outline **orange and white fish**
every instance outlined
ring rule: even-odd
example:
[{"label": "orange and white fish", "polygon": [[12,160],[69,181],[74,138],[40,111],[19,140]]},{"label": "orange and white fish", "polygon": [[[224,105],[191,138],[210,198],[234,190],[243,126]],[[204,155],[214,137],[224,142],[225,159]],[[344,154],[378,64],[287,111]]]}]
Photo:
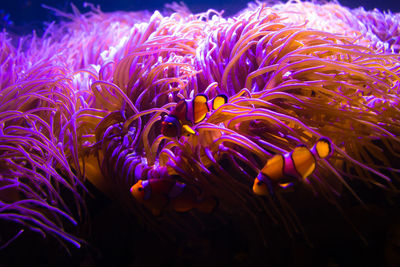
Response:
[{"label": "orange and white fish", "polygon": [[162,123],[161,133],[168,137],[180,137],[184,133],[195,134],[194,130],[189,127],[204,120],[207,114],[211,109],[214,110],[218,108],[227,102],[227,96],[221,94],[209,101],[206,95],[202,94],[198,94],[192,99],[187,100],[183,99],[178,102],[175,107],[164,119]]},{"label": "orange and white fish", "polygon": [[140,180],[131,187],[130,191],[134,198],[140,203],[141,203],[153,213],[153,215],[158,216],[165,209],[171,209],[178,212],[185,212],[193,209],[194,208],[202,212],[208,213],[213,211],[217,205],[217,201],[212,197],[207,197],[201,198],[200,195],[194,187],[185,184],[169,178],[162,178],[158,179]]},{"label": "orange and white fish", "polygon": [[305,179],[306,178],[313,173],[316,167],[316,161],[320,159],[327,158],[332,155],[333,150],[331,141],[327,137],[323,137],[318,140],[314,146],[310,149],[303,145],[297,146],[293,151],[283,154],[277,154],[268,160],[255,179],[253,186],[253,192],[258,195],[267,195],[272,194],[276,186],[286,187],[297,180]]}]

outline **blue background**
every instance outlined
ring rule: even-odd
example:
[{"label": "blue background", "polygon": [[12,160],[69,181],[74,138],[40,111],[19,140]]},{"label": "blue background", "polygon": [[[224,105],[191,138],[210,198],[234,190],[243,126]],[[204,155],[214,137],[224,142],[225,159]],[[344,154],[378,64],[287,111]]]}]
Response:
[{"label": "blue background", "polygon": [[[67,12],[71,12],[70,4],[73,3],[82,11],[84,11],[83,4],[84,0],[68,0],[64,1],[60,0],[8,0],[7,1],[2,0],[0,6],[0,25],[2,28],[6,27],[9,31],[22,34],[31,32],[34,29],[40,32],[43,27],[43,22],[47,21],[51,21],[55,19],[54,13],[44,8],[40,5],[45,4]],[[157,9],[162,10],[165,3],[172,3],[174,0],[167,1],[163,0],[149,0],[145,1],[135,0],[103,0],[91,1],[85,0],[100,6],[103,11],[108,11],[125,10],[129,11],[138,10],[146,10],[153,11]],[[236,0],[232,1],[220,0],[186,0],[184,1],[193,13],[204,11],[210,8],[218,10],[225,10],[225,16],[232,15],[246,7],[249,0]],[[400,12],[400,3],[396,0],[383,0],[379,1],[365,0],[341,0],[340,3],[351,8],[356,8],[362,5],[367,11],[377,7],[382,11],[390,9],[393,12]]]}]

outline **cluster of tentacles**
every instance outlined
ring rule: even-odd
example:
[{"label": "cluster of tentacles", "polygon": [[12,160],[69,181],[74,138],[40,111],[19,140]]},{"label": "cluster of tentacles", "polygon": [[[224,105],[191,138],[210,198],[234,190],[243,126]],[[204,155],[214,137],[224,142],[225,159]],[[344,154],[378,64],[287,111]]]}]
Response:
[{"label": "cluster of tentacles", "polygon": [[[139,179],[159,178],[166,172],[178,180],[217,198],[219,203],[214,215],[234,214],[253,217],[255,225],[260,225],[257,214],[264,213],[271,222],[283,222],[288,231],[298,230],[296,217],[285,197],[285,190],[277,191],[276,198],[255,196],[251,190],[254,179],[267,160],[277,153],[286,153],[301,143],[311,147],[319,137],[327,136],[332,140],[335,152],[331,158],[319,161],[315,172],[303,184],[335,204],[343,191],[349,191],[357,199],[357,192],[352,190],[351,181],[357,179],[371,185],[395,191],[399,176],[395,164],[400,152],[398,95],[400,88],[400,62],[392,43],[372,38],[367,27],[360,29],[359,19],[349,10],[336,4],[321,5],[297,2],[269,7],[261,4],[253,5],[233,18],[226,19],[214,11],[193,15],[182,7],[174,6],[178,11],[166,17],[157,12],[150,16],[146,13],[132,14],[106,14],[93,7],[91,13],[67,15],[74,21],[60,25],[50,25],[43,38],[24,41],[15,49],[3,32],[1,36],[0,161],[0,218],[17,224],[16,236],[27,228],[79,245],[78,240],[64,230],[66,221],[76,224],[82,216],[84,187],[81,182],[86,178],[110,197],[130,209],[137,218],[155,227],[159,221],[130,195],[129,188]],[[161,122],[179,100],[191,98],[201,92],[211,98],[221,93],[228,96],[228,103],[209,113],[206,119],[193,127],[197,134],[175,138],[164,137],[160,132]],[[196,211],[184,216],[172,210],[162,214],[171,225],[188,226],[187,220],[196,219]],[[327,19],[328,24],[316,23]]]}]

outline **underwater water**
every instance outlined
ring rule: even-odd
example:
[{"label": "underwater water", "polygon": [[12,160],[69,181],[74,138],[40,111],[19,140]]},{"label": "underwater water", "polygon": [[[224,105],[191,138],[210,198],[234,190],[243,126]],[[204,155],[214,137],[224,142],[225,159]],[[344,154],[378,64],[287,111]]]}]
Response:
[{"label": "underwater water", "polygon": [[[275,266],[398,266],[400,262],[400,168],[400,99],[400,12],[388,3],[346,2],[233,2],[215,1],[211,3],[190,1],[184,3],[145,2],[87,3],[71,1],[18,1],[0,8],[3,31],[0,38],[0,266]],[[381,12],[390,7],[393,12]]]},{"label": "underwater water", "polygon": [[[99,5],[104,12],[110,12],[122,10],[127,11],[147,10],[151,12],[163,9],[166,3],[170,3],[174,2],[161,0],[153,1],[107,1],[103,0],[95,1],[85,1],[81,0],[69,1],[60,1],[50,0],[44,1],[19,0],[3,2],[0,8],[1,26],[5,26],[17,32],[28,34],[34,29],[38,31],[43,28],[43,22],[49,22],[58,18],[52,13],[42,7],[44,5],[53,7],[65,12],[71,12],[70,6],[73,4],[83,11],[83,3],[87,2]],[[187,1],[183,1],[193,13],[203,12],[210,8],[217,10],[224,10],[225,16],[232,16],[247,6],[248,1],[244,0],[228,1],[200,1],[191,0]],[[355,8],[362,7],[367,10],[372,10],[377,7],[380,11],[385,11],[389,10],[393,12],[399,12],[400,8],[396,1],[386,0],[377,2],[370,0],[344,0],[339,2],[344,6],[351,8]]]}]

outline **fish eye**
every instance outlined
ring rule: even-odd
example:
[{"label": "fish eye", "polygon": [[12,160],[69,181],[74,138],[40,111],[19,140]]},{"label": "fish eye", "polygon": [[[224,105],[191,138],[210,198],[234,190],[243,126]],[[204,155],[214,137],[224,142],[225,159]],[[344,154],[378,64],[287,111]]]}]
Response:
[{"label": "fish eye", "polygon": [[138,191],[142,192],[140,191],[143,191],[143,187],[139,187],[138,190]]},{"label": "fish eye", "polygon": [[260,181],[256,183],[258,184],[256,185],[260,186],[264,183],[261,181]]}]

